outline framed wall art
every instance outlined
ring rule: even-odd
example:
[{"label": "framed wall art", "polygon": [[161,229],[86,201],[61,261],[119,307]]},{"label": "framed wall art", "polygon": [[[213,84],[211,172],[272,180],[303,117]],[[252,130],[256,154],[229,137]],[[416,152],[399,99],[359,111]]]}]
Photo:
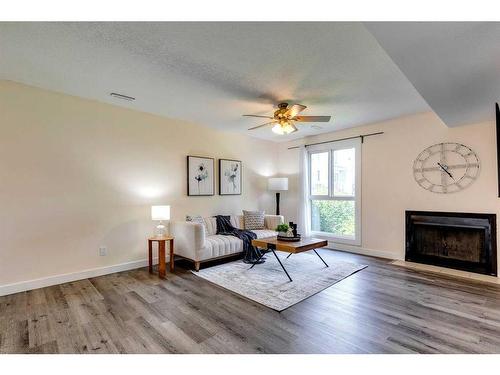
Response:
[{"label": "framed wall art", "polygon": [[242,192],[242,162],[238,160],[223,159],[219,159],[219,195],[240,195]]},{"label": "framed wall art", "polygon": [[194,156],[187,156],[187,192],[188,196],[210,196],[214,195],[215,185],[215,180],[214,175],[215,171],[214,164],[215,162],[213,158]]}]

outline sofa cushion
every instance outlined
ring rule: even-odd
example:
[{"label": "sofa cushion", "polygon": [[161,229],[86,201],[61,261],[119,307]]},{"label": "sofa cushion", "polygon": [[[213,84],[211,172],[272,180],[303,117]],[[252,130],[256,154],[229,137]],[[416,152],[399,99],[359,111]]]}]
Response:
[{"label": "sofa cushion", "polygon": [[243,242],[238,238],[233,236],[217,235],[210,235],[206,237],[204,247],[201,252],[201,260],[213,258],[238,253],[243,251]]},{"label": "sofa cushion", "polygon": [[244,228],[250,230],[260,230],[264,229],[264,224],[265,212],[263,211],[247,211],[243,210],[244,222]]},{"label": "sofa cushion", "polygon": [[[217,231],[217,227],[216,218],[214,217],[207,217],[203,219],[205,224],[207,235],[216,235]],[[243,227],[242,216],[235,215],[231,215],[230,218],[230,222],[234,227],[239,229],[243,229]]]},{"label": "sofa cushion", "polygon": [[277,215],[266,215],[265,218],[265,225],[266,229],[275,230],[279,224],[283,224],[284,223],[284,219],[283,216]]},{"label": "sofa cushion", "polygon": [[[238,253],[243,251],[243,241],[234,236],[218,235],[207,235],[205,241],[204,246],[201,250],[199,255],[201,260],[209,259]],[[269,230],[253,230],[259,239],[262,238],[277,236],[277,232]]]},{"label": "sofa cushion", "polygon": [[231,225],[234,225],[232,226],[239,229],[243,229],[244,227],[240,216],[236,215],[231,215],[230,218]]},{"label": "sofa cushion", "polygon": [[216,218],[214,217],[208,217],[204,218],[206,228],[206,232],[207,236],[216,234],[217,227],[216,222]]}]

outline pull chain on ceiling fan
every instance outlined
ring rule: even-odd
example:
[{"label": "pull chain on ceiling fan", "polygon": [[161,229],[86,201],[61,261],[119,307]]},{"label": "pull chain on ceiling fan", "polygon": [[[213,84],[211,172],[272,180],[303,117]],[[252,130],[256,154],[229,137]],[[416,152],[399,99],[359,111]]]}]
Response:
[{"label": "pull chain on ceiling fan", "polygon": [[279,109],[275,111],[273,116],[251,115],[242,115],[248,117],[252,117],[265,118],[271,120],[271,121],[265,123],[248,129],[249,130],[253,130],[270,125],[273,125],[272,130],[274,133],[282,135],[292,133],[298,130],[294,123],[299,122],[309,123],[316,122],[329,122],[332,116],[297,116],[308,107],[300,104],[295,104],[289,107],[287,103],[281,103],[277,105]]}]

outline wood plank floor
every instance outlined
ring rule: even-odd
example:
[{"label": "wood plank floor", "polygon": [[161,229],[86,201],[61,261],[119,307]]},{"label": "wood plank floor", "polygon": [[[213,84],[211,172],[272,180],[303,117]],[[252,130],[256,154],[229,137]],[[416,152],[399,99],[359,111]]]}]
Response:
[{"label": "wood plank floor", "polygon": [[322,254],[332,263],[337,259],[366,264],[370,266],[310,298],[280,313],[274,311],[215,286],[179,267],[174,274],[167,274],[168,280],[160,280],[145,269],[134,270],[6,296],[0,298],[0,353],[500,353],[500,286],[492,285],[397,267],[384,260],[340,252],[323,250]]}]

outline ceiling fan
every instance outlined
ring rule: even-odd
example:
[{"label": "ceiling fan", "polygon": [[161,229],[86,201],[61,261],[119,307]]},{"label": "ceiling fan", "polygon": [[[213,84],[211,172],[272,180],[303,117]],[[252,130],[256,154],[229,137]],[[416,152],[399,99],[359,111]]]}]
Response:
[{"label": "ceiling fan", "polygon": [[242,116],[251,117],[266,118],[272,120],[266,123],[248,129],[249,131],[273,124],[272,130],[274,133],[282,135],[292,133],[298,130],[294,123],[297,122],[311,123],[318,122],[329,122],[332,116],[299,116],[300,113],[308,107],[300,104],[289,105],[288,103],[282,103],[278,104],[278,110],[275,111],[273,116],[249,115],[244,115]]}]

